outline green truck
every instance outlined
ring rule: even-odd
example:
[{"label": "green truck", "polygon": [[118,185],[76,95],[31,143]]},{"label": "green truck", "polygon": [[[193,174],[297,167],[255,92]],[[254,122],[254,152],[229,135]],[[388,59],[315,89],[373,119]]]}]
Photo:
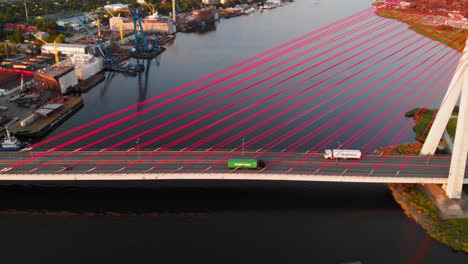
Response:
[{"label": "green truck", "polygon": [[265,163],[263,160],[251,159],[229,159],[228,162],[228,168],[231,169],[261,169],[265,167]]}]

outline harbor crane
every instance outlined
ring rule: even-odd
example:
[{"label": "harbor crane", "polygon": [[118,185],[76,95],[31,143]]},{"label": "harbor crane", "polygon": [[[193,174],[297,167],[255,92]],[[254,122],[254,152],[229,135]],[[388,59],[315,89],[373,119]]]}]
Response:
[{"label": "harbor crane", "polygon": [[151,6],[150,3],[149,5],[147,1],[143,0],[144,4],[147,6],[151,13],[153,15],[157,14],[157,10],[153,7],[155,6]]},{"label": "harbor crane", "polygon": [[[125,44],[124,38],[123,25],[123,20],[119,20],[119,28],[120,34],[121,44]],[[115,17],[115,16],[110,10],[106,9],[106,11],[112,16],[110,17]],[[120,13],[119,16],[120,18]]]},{"label": "harbor crane", "polygon": [[129,4],[128,6],[132,15],[134,28],[135,48],[133,55],[134,57],[143,58],[153,58],[159,53],[159,49],[157,45],[157,37],[153,46],[148,43],[148,39],[145,33],[141,20],[141,8],[135,8]]},{"label": "harbor crane", "polygon": [[[126,65],[122,65],[119,61],[117,61],[107,49],[105,45],[103,44],[101,39],[97,38],[96,41],[96,45],[99,51],[103,57],[106,68],[108,70],[126,73],[128,74],[132,74],[136,75],[137,72],[140,72],[144,70],[144,65],[140,63],[138,63],[135,65],[128,63]],[[84,22],[79,19],[78,20],[91,35],[94,36],[94,34]]]},{"label": "harbor crane", "polygon": [[85,14],[85,15],[96,23],[97,29],[97,36],[98,38],[102,38],[101,24],[101,20],[99,19],[100,18],[96,19],[87,14]]},{"label": "harbor crane", "polygon": [[[60,65],[60,61],[58,49],[56,43],[56,41],[54,41],[54,55],[56,64]],[[39,40],[45,44],[49,44],[49,43],[42,39],[39,35],[33,34],[34,37]]]}]

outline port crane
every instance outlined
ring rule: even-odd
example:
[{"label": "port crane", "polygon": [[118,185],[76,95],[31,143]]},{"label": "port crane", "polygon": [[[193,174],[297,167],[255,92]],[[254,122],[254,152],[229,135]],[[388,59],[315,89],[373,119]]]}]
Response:
[{"label": "port crane", "polygon": [[[144,70],[144,65],[140,63],[133,65],[129,63],[125,65],[123,65],[113,57],[111,53],[107,50],[106,46],[102,43],[102,39],[98,38],[96,38],[96,45],[99,51],[103,57],[106,68],[108,70],[126,73],[131,74],[135,74],[136,76],[136,72],[140,72]],[[88,32],[94,37],[94,33],[89,28],[81,19],[78,19],[79,23],[81,23]]]},{"label": "port crane", "polygon": [[[123,21],[121,20],[119,20],[119,28],[120,34],[121,44],[125,44],[124,38],[123,25]],[[116,17],[115,16],[110,10],[106,9],[106,10],[112,17]],[[120,17],[120,14],[119,15]]]},{"label": "port crane", "polygon": [[97,19],[94,18],[87,14],[85,14],[85,15],[96,23],[97,29],[97,36],[98,38],[102,38],[103,37],[102,35],[101,26],[101,22],[99,18]]},{"label": "port crane", "polygon": [[[55,61],[57,65],[60,65],[60,61],[58,49],[56,43],[56,41],[54,41],[54,53]],[[39,40],[45,44],[49,44],[49,43],[42,39],[39,35],[33,34],[34,37]]]},{"label": "port crane", "polygon": [[153,7],[155,6],[151,6],[150,3],[149,5],[147,1],[143,0],[143,3],[147,6],[151,13],[153,15],[157,14],[157,10]]},{"label": "port crane", "polygon": [[134,57],[143,58],[152,58],[158,54],[159,50],[157,43],[157,37],[153,46],[148,43],[148,39],[145,33],[141,20],[141,12],[142,14],[141,8],[135,8],[129,4],[128,6],[132,14],[134,29],[135,47],[134,53]]}]

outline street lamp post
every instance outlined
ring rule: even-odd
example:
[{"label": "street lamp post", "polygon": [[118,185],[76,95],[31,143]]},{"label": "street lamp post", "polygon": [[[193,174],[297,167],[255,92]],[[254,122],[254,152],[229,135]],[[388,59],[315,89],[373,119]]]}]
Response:
[{"label": "street lamp post", "polygon": [[244,139],[242,139],[242,158],[244,155]]},{"label": "street lamp post", "polygon": [[136,141],[137,147],[138,156],[138,160],[140,160],[140,153],[139,142],[140,138],[139,137]]}]

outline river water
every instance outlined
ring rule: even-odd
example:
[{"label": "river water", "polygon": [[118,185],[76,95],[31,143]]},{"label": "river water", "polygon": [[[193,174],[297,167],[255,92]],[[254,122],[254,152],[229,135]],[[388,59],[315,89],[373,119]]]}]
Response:
[{"label": "river water", "polygon": [[[385,185],[370,184],[253,182],[179,182],[147,183],[133,182],[117,183],[111,188],[105,183],[96,182],[89,186],[60,187],[38,186],[4,186],[0,188],[1,207],[0,224],[3,230],[0,240],[3,263],[139,263],[148,262],[171,263],[343,263],[357,261],[365,263],[466,263],[468,256],[453,251],[428,237],[421,228],[405,215],[393,199],[389,190]],[[85,107],[51,134],[49,138],[101,116],[152,97],[221,69],[299,36],[370,7],[371,0],[297,0],[290,5],[260,13],[220,21],[215,30],[197,34],[178,33],[176,39],[158,59],[147,63],[148,73],[136,78],[117,75],[85,94]],[[408,134],[401,141],[410,141],[414,135]],[[143,111],[145,105],[132,111]],[[384,139],[380,145],[389,144]]]}]

